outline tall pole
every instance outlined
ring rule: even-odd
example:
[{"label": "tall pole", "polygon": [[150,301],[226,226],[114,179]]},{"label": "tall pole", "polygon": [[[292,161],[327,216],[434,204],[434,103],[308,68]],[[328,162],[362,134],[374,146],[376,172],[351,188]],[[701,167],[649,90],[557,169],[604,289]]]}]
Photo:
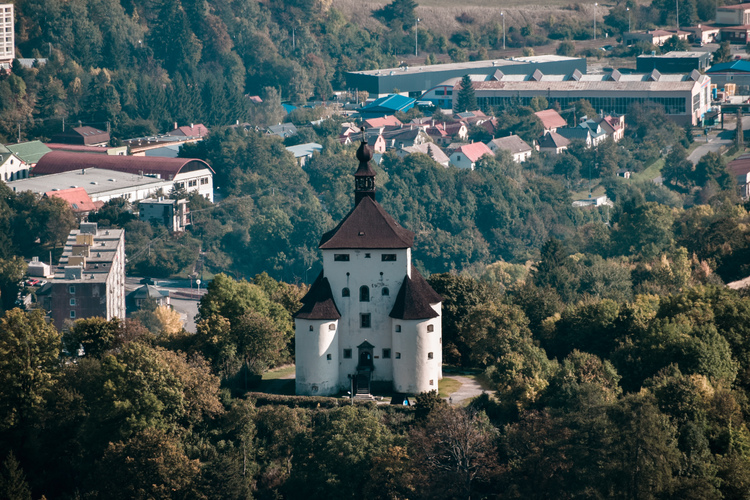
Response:
[{"label": "tall pole", "polygon": [[[679,32],[679,28],[680,24],[679,21],[679,0],[676,0],[676,19],[677,31]],[[679,33],[677,34],[679,38]]]},{"label": "tall pole", "polygon": [[597,9],[598,3],[595,3],[594,6],[594,10],[593,29],[593,39],[596,40],[596,21]]},{"label": "tall pole", "polygon": [[502,21],[503,27],[503,50],[507,49],[506,48],[506,34],[505,23],[504,12],[501,12]]},{"label": "tall pole", "polygon": [[625,9],[628,13],[628,32],[631,32],[631,16],[629,7]]},{"label": "tall pole", "polygon": [[421,19],[417,17],[415,24],[415,56],[418,56],[418,23],[419,23]]}]

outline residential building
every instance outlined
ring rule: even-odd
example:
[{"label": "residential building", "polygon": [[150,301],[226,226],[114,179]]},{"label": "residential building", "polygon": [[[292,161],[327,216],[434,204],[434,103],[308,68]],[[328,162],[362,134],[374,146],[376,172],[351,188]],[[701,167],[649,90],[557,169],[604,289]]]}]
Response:
[{"label": "residential building", "polygon": [[61,151],[53,151],[42,158],[32,172],[34,176],[46,175],[76,170],[85,171],[90,168],[118,171],[130,174],[134,176],[144,176],[156,179],[171,181],[176,189],[183,189],[189,193],[195,192],[213,202],[213,170],[207,163],[199,159],[132,156],[122,156],[94,155],[86,153],[73,153]]},{"label": "residential building", "polygon": [[29,173],[29,167],[16,155],[7,148],[0,143],[0,181],[9,182],[14,180],[28,177]]},{"label": "residential building", "polygon": [[403,147],[396,152],[402,158],[415,153],[419,153],[428,155],[436,162],[447,168],[450,164],[450,158],[435,144],[430,142],[412,146]]},{"label": "residential building", "polygon": [[582,127],[563,127],[557,129],[556,133],[571,142],[576,140],[584,143],[588,149],[594,146],[594,140],[591,131],[588,127]]},{"label": "residential building", "polygon": [[298,133],[296,126],[290,122],[288,123],[282,123],[268,127],[266,133],[270,135],[275,135],[284,139],[292,136]]},{"label": "residential building", "polygon": [[424,144],[432,141],[430,137],[420,126],[410,126],[409,128],[403,127],[405,128],[384,132],[382,135],[385,141],[387,149],[407,147]]},{"label": "residential building", "polygon": [[146,303],[151,302],[158,306],[169,306],[171,303],[169,290],[160,289],[152,285],[146,284],[127,294],[126,299],[127,312],[140,310]]},{"label": "residential building", "polygon": [[69,129],[66,131],[56,134],[52,138],[52,143],[58,143],[87,146],[107,146],[110,140],[110,136],[109,132],[104,131],[88,126],[81,126]]},{"label": "residential building", "polygon": [[494,153],[500,150],[508,151],[516,163],[522,163],[531,156],[532,148],[522,139],[517,134],[494,139],[487,143],[488,148]]},{"label": "residential building", "polygon": [[8,187],[16,192],[29,191],[43,195],[73,189],[83,189],[93,203],[97,206],[115,198],[126,198],[130,203],[164,193],[168,193],[175,185],[172,181],[149,176],[96,168],[84,168],[86,169],[68,171],[55,174],[43,175],[15,181],[8,183]]},{"label": "residential building", "polygon": [[586,75],[576,73],[565,75],[542,75],[537,72],[533,75],[504,75],[495,81],[473,82],[474,91],[479,105],[482,109],[514,102],[529,105],[534,97],[545,97],[552,106],[555,102],[564,110],[580,99],[587,99],[594,109],[604,113],[622,115],[627,113],[631,105],[652,102],[664,107],[666,114],[677,123],[697,125],[711,106],[710,90],[711,78],[696,71],[686,75],[637,74],[625,75],[616,70],[606,74]]},{"label": "residential building", "polygon": [[712,55],[710,52],[688,51],[671,51],[665,54],[659,55],[652,54],[650,55],[641,55],[636,58],[636,71],[646,73],[656,70],[661,73],[688,73],[693,70],[705,71],[710,65]]},{"label": "residential building", "polygon": [[[586,73],[586,59],[551,55],[519,57],[507,59],[499,59],[409,67],[403,66],[396,68],[351,72],[346,73],[346,88],[364,90],[374,97],[383,97],[398,89],[401,94],[423,101],[429,101],[441,108],[452,109],[451,94],[455,81],[466,75],[479,75],[483,78],[493,75],[497,70],[507,74],[526,74],[538,69],[546,73],[569,73],[575,70]],[[440,99],[419,97],[440,85],[440,92],[450,92],[446,95],[440,95]],[[450,87],[442,85],[451,79]],[[438,92],[432,94],[437,97]]]},{"label": "residential building", "polygon": [[544,132],[553,132],[562,127],[567,127],[568,125],[567,121],[554,109],[548,109],[540,111],[534,113],[540,120],[543,126]]},{"label": "residential building", "polygon": [[96,223],[82,223],[79,229],[73,230],[69,235],[53,278],[37,292],[41,305],[49,314],[56,328],[62,330],[73,320],[100,316],[108,321],[114,318],[125,318],[125,265],[124,230],[120,229],[99,230]]},{"label": "residential building", "polygon": [[139,220],[149,223],[164,226],[173,232],[177,232],[184,231],[185,227],[190,224],[188,217],[188,202],[184,199],[172,199],[161,197],[157,198],[149,198],[141,200],[138,204]]},{"label": "residential building", "polygon": [[602,129],[606,133],[608,137],[612,138],[614,142],[619,142],[624,137],[625,125],[625,115],[616,116],[608,115],[594,120]]},{"label": "residential building", "polygon": [[720,28],[720,37],[722,42],[727,41],[736,44],[746,44],[750,39],[750,25],[741,25],[737,26],[726,26]]},{"label": "residential building", "polygon": [[381,129],[385,127],[399,127],[403,125],[401,121],[393,115],[387,115],[380,117],[367,119],[362,122],[362,126],[367,129],[377,128]]},{"label": "residential building", "polygon": [[475,143],[467,144],[461,146],[454,150],[450,157],[450,163],[458,168],[467,168],[474,170],[477,161],[486,154],[493,155],[493,152],[484,143],[476,142]]},{"label": "residential building", "polygon": [[541,152],[546,152],[554,154],[559,154],[566,150],[571,141],[556,132],[547,132],[539,139],[537,148]]},{"label": "residential building", "polygon": [[24,162],[29,169],[33,169],[38,162],[40,158],[52,150],[40,141],[36,140],[21,143],[6,145],[7,149],[17,156],[20,160]]},{"label": "residential building", "polygon": [[184,126],[178,127],[176,121],[174,124],[174,130],[170,131],[165,135],[176,137],[193,138],[197,138],[201,139],[209,134],[209,130],[202,124],[190,124],[190,126]]},{"label": "residential building", "polygon": [[96,211],[103,205],[103,202],[95,203],[90,197],[84,188],[80,187],[72,188],[45,192],[44,197],[53,197],[62,199],[69,205],[79,221],[86,221],[89,213]]},{"label": "residential building", "polygon": [[323,150],[323,146],[317,143],[307,143],[298,145],[286,147],[287,151],[291,152],[295,157],[300,167],[305,167],[306,163],[316,152],[319,153]]},{"label": "residential building", "polygon": [[375,172],[369,164],[373,155],[364,141],[357,152],[359,167],[355,174],[355,204],[353,209],[334,229],[323,235],[319,246],[323,257],[323,269],[301,302],[303,307],[295,314],[295,338],[296,394],[330,396],[348,390],[353,394],[369,394],[373,384],[380,384],[397,393],[415,394],[437,389],[442,373],[442,347],[441,298],[412,265],[412,251],[414,233],[400,226],[375,200]]},{"label": "residential building", "polygon": [[709,43],[716,43],[720,38],[720,28],[715,26],[711,26],[699,24],[693,27],[682,28],[692,33],[692,42],[702,46]]},{"label": "residential building", "polygon": [[4,70],[9,71],[12,67],[12,63],[15,56],[14,23],[14,4],[0,3],[0,70]]}]

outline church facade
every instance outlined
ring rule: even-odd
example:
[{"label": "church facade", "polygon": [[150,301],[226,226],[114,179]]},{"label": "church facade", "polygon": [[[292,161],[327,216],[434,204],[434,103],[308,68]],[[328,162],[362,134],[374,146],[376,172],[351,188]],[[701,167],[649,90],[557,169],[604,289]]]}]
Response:
[{"label": "church facade", "polygon": [[373,154],[364,140],[357,152],[359,167],[355,174],[355,206],[334,229],[323,235],[319,246],[323,256],[323,269],[302,301],[303,307],[295,314],[296,390],[297,395],[333,395],[350,389],[353,393],[369,393],[372,382],[392,383],[394,392],[412,394],[438,389],[438,382],[442,377],[442,347],[441,298],[411,264],[414,233],[400,226],[375,200],[375,172],[369,164]]}]

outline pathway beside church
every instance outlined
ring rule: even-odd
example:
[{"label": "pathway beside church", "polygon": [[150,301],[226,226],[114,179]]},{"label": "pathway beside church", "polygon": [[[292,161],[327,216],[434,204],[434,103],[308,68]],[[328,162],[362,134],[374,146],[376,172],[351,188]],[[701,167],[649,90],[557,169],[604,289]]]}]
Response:
[{"label": "pathway beside church", "polygon": [[463,405],[469,400],[481,395],[484,391],[477,381],[469,377],[453,374],[447,375],[447,377],[462,383],[458,390],[450,395],[451,400],[453,405]]}]

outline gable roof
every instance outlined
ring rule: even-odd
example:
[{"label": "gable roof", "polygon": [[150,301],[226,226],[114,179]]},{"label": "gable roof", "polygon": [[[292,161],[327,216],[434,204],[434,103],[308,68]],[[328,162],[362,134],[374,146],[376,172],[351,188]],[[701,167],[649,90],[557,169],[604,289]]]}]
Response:
[{"label": "gable roof", "polygon": [[586,127],[578,126],[580,127],[565,127],[557,129],[557,134],[569,140],[580,140],[586,142],[589,140],[592,135],[590,128]]},{"label": "gable roof", "polygon": [[423,278],[416,268],[412,266],[411,272],[412,278],[406,275],[395,300],[394,305],[389,316],[395,319],[409,320],[428,319],[440,316],[430,305],[434,303],[438,303],[442,301],[442,297],[434,291],[427,281]]},{"label": "gable roof", "polygon": [[387,115],[382,117],[370,118],[363,121],[362,125],[366,128],[377,128],[389,126],[401,126],[402,122],[397,118],[393,115]]},{"label": "gable roof", "polygon": [[22,143],[7,145],[7,149],[16,155],[21,160],[28,164],[36,164],[42,156],[52,151],[52,150],[40,141],[36,140]]},{"label": "gable roof", "polygon": [[81,127],[76,127],[67,131],[56,134],[52,137],[53,142],[57,142],[70,144],[93,145],[103,143],[108,143],[110,140],[110,133],[88,126],[83,126]]},{"label": "gable roof", "polygon": [[547,132],[543,137],[539,139],[539,148],[556,148],[566,147],[571,143],[568,139],[559,134],[555,132]]},{"label": "gable roof", "polygon": [[433,143],[424,143],[412,146],[404,147],[401,149],[408,153],[420,153],[428,155],[435,161],[443,166],[447,166],[450,161],[449,157],[438,146]]},{"label": "gable roof", "polygon": [[492,155],[493,153],[484,143],[480,142],[475,142],[475,143],[463,145],[456,149],[453,153],[461,153],[465,155],[471,162],[475,162],[479,159],[486,154]]},{"label": "gable roof", "polygon": [[204,161],[199,159],[177,158],[98,155],[60,151],[52,151],[42,157],[32,171],[33,175],[44,175],[91,168],[97,168],[130,173],[138,175],[157,175],[162,179],[171,180],[181,172],[193,171],[205,168],[214,173],[213,169]]},{"label": "gable roof", "polygon": [[319,248],[324,249],[392,249],[409,248],[413,246],[414,233],[402,227],[375,201],[369,197],[364,197],[336,227],[322,236]]},{"label": "gable roof", "polygon": [[182,126],[175,129],[167,133],[166,135],[171,136],[200,137],[208,136],[208,129],[202,124],[192,124],[189,126]]},{"label": "gable roof", "polygon": [[567,127],[567,122],[559,114],[556,110],[552,109],[549,109],[536,112],[535,115],[541,120],[542,124],[545,129],[551,129],[561,127]]},{"label": "gable roof", "polygon": [[726,169],[734,175],[737,176],[742,176],[747,175],[750,171],[750,154],[744,154],[727,164]]},{"label": "gable roof", "polygon": [[97,207],[83,187],[76,188],[72,188],[55,191],[47,191],[44,196],[60,198],[67,202],[71,207],[74,212],[86,212],[95,211]]},{"label": "gable roof", "polygon": [[292,122],[285,123],[271,126],[267,127],[267,133],[272,135],[276,135],[283,138],[289,137],[294,135],[298,132],[296,127]]},{"label": "gable roof", "polygon": [[526,142],[517,135],[510,135],[510,136],[493,139],[491,143],[495,145],[497,148],[509,151],[513,154],[517,154],[533,150]]},{"label": "gable roof", "polygon": [[335,303],[329,281],[324,275],[322,270],[301,301],[303,305],[292,317],[313,320],[336,320],[342,317]]}]

